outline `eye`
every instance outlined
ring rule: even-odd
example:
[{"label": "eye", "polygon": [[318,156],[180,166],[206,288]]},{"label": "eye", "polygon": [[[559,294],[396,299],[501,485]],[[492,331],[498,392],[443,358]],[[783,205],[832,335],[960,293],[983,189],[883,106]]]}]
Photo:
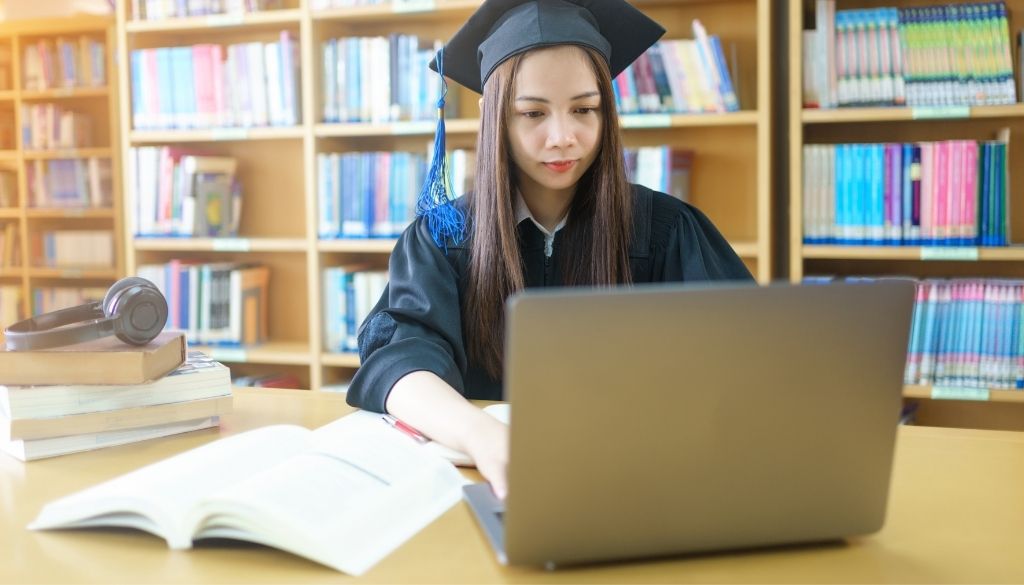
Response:
[{"label": "eye", "polygon": [[543,113],[539,111],[525,111],[520,113],[520,115],[526,118],[537,118],[542,117]]},{"label": "eye", "polygon": [[575,113],[580,114],[588,114],[597,112],[599,108],[597,107],[581,107],[575,109]]}]

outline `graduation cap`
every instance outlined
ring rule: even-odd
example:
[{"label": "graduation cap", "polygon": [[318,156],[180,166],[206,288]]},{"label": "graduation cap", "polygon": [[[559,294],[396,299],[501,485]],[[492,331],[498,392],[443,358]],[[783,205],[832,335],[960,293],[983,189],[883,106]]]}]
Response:
[{"label": "graduation cap", "polygon": [[445,76],[478,93],[497,66],[512,56],[537,48],[569,44],[592,48],[605,58],[612,77],[617,76],[664,34],[665,29],[624,0],[486,0],[430,63],[430,67],[441,75],[443,87],[442,95],[437,104],[439,117],[432,162],[417,205],[418,214],[427,216],[432,237],[440,247],[448,238],[461,242],[465,226],[463,214],[453,206],[445,160],[445,135],[443,111],[447,87]]}]

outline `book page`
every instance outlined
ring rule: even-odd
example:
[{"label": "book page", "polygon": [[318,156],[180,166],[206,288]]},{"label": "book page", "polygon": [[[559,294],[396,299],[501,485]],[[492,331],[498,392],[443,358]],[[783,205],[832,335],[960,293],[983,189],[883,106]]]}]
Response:
[{"label": "book page", "polygon": [[171,548],[187,548],[191,546],[190,510],[205,496],[244,479],[310,448],[311,431],[297,426],[277,425],[257,429],[224,438],[158,462],[47,504],[29,529],[42,529],[100,525],[139,528],[165,538]]},{"label": "book page", "polygon": [[199,507],[207,515],[201,521],[201,536],[228,536],[245,539],[286,550],[350,574],[359,576],[461,499],[461,486],[466,482],[450,463],[427,451],[378,420],[363,417],[347,416],[313,432],[314,449],[220,491]]}]

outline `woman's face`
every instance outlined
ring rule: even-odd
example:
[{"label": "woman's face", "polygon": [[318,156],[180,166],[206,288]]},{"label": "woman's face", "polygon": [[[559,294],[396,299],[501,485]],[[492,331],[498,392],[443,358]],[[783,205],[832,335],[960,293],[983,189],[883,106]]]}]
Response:
[{"label": "woman's face", "polygon": [[542,196],[572,197],[577,183],[596,158],[602,123],[600,94],[591,63],[581,48],[566,45],[531,51],[521,60],[516,75],[508,126],[510,147],[518,183],[525,197]]}]

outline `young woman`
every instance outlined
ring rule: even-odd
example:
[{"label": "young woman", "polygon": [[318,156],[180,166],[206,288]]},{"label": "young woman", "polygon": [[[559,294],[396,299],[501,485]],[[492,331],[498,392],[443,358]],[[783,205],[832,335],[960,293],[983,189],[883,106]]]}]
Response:
[{"label": "young woman", "polygon": [[470,454],[499,497],[504,497],[508,438],[507,427],[469,403],[467,399],[501,400],[503,304],[512,293],[538,286],[608,286],[647,282],[751,279],[749,272],[711,222],[696,209],[669,196],[627,183],[612,79],[660,37],[665,30],[622,0],[487,0],[451,40],[436,65],[445,75],[483,94],[474,191],[456,200],[431,207],[403,234],[391,256],[388,288],[362,327],[359,339],[362,364],[348,391],[348,403],[367,409],[389,412],[437,441]]}]

